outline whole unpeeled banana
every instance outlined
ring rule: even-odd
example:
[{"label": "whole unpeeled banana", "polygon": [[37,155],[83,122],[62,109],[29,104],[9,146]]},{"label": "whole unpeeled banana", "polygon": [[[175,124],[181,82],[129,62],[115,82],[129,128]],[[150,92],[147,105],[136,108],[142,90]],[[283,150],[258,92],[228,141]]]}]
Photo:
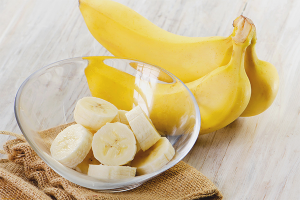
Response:
[{"label": "whole unpeeled banana", "polygon": [[[230,61],[228,64],[218,68],[199,79],[186,84],[196,98],[201,114],[201,127],[200,134],[208,133],[224,127],[232,122],[242,114],[249,102],[251,94],[251,88],[250,83],[244,68],[244,60],[246,49],[250,44],[255,30],[253,23],[246,18],[240,18],[236,25],[237,29],[236,34],[232,39],[233,49],[233,53]],[[168,107],[168,103],[177,101],[181,98],[185,98],[183,94],[178,90],[176,91],[176,86],[170,86],[166,84],[160,87],[170,87],[170,90],[175,91],[173,94],[170,92],[166,92],[159,97],[158,96],[153,104],[153,109],[151,113],[151,118],[155,124],[157,117],[161,119],[156,122],[163,126],[163,119],[159,116],[163,116],[164,110]],[[168,101],[158,100],[160,99],[168,99]],[[157,129],[161,126],[156,125]]]},{"label": "whole unpeeled banana", "polygon": [[[268,108],[275,99],[279,85],[279,77],[276,69],[272,64],[258,59],[255,51],[256,37],[256,31],[252,21],[242,16],[238,17],[233,24],[235,28],[230,36],[226,37],[185,37],[170,33],[158,27],[134,11],[118,3],[108,0],[80,0],[80,10],[91,33],[97,40],[115,56],[124,57],[140,60],[157,65],[169,71],[185,82],[196,98],[200,108],[202,120],[201,133],[211,132],[227,125],[240,116],[251,116],[259,114]],[[172,99],[178,104],[184,96],[180,96],[181,90],[172,86],[171,92],[165,93],[156,92],[155,97],[156,101],[150,114],[153,121],[160,130],[168,133],[172,132],[166,125],[159,115],[171,113],[175,116],[184,113],[184,107],[173,110],[162,101],[157,99],[162,98]],[[93,87],[90,80],[89,87],[94,95],[103,98],[110,96],[109,100],[113,101],[113,96],[123,94],[128,101],[123,102],[117,101],[113,103],[120,109],[131,109],[133,97],[133,92],[121,87],[120,93],[110,94],[98,88],[97,81],[93,81]],[[241,68],[238,78],[234,70],[230,70],[229,64]],[[134,80],[123,75],[119,75],[119,81],[134,82]],[[220,84],[230,77],[232,85]],[[252,27],[250,31],[238,25],[238,23]],[[241,40],[248,31],[247,44]],[[239,52],[238,43],[246,48]],[[243,84],[247,85],[250,79],[251,89],[247,86],[239,87]],[[233,60],[238,60],[237,53],[241,62],[233,64]],[[92,79],[93,75],[87,75],[88,79]],[[90,66],[95,60],[90,59]],[[233,88],[244,88],[238,91]],[[228,69],[221,72],[224,67]],[[110,79],[106,75],[105,80]],[[166,91],[165,87],[160,91]],[[178,123],[175,119],[172,123]],[[237,84],[238,80],[242,82]],[[250,94],[251,98],[247,99]]]},{"label": "whole unpeeled banana", "polygon": [[[236,25],[237,29],[235,35],[232,39],[233,51],[230,62],[228,64],[218,68],[201,78],[186,84],[187,87],[191,90],[195,97],[199,106],[201,115],[201,128],[200,133],[202,134],[214,131],[224,127],[240,116],[245,109],[249,102],[251,94],[251,88],[250,83],[244,68],[244,60],[246,49],[250,44],[255,31],[255,27],[252,22],[245,18],[240,18]],[[186,94],[181,84],[177,82],[172,84],[155,84],[155,89],[147,94],[137,88],[142,86],[142,80],[137,84],[134,76],[105,65],[102,61],[108,57],[88,57],[84,59],[89,60],[89,64],[85,71],[87,79],[92,95],[107,100],[115,105],[120,109],[131,110],[134,100],[134,92],[138,92],[142,99],[145,99],[144,103],[149,109],[150,118],[157,129],[167,134],[174,134],[174,129],[180,128],[180,124],[185,119],[184,113],[188,110],[185,106],[186,98]],[[127,98],[115,98],[115,96],[129,97]],[[114,91],[112,95],[106,91]]]},{"label": "whole unpeeled banana", "polygon": [[[235,36],[236,28],[230,36],[226,37],[186,37],[173,34],[166,31],[158,27],[131,9],[119,3],[108,0],[80,0],[80,10],[89,29],[93,36],[108,50],[114,55],[120,57],[125,57],[142,61],[157,65],[169,71],[175,75],[185,83],[191,82],[200,78],[219,67],[228,64],[231,58],[232,50],[232,45],[231,38]],[[272,64],[258,59],[255,52],[256,37],[246,51],[245,68],[248,76],[250,80],[252,91],[250,102],[242,116],[251,116],[259,114],[265,110],[271,105],[275,98],[279,87],[279,77],[276,69]],[[235,21],[244,16],[240,16]]]},{"label": "whole unpeeled banana", "polygon": [[184,82],[188,82],[193,81],[205,75],[220,66],[227,64],[231,57],[232,47],[231,36],[227,37],[187,37],[178,35],[165,31],[131,9],[119,3],[109,0],[80,0],[80,10],[89,30],[96,39],[109,51],[115,56],[139,60],[159,66],[171,72]]},{"label": "whole unpeeled banana", "polygon": [[279,87],[279,78],[278,73],[275,67],[271,63],[261,60],[259,60],[256,54],[255,48],[256,42],[256,34],[252,40],[251,45],[247,49],[245,57],[245,68],[246,72],[251,84],[251,96],[250,101],[247,107],[241,116],[246,117],[253,116],[261,113],[271,106],[277,94]]}]

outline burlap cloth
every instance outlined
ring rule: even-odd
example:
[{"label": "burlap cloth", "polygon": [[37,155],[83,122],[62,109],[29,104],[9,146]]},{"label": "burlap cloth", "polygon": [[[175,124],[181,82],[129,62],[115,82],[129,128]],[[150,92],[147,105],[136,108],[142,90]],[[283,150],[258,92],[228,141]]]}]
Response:
[{"label": "burlap cloth", "polygon": [[[5,131],[0,131],[0,134],[12,135],[18,138],[10,140],[5,143],[0,153],[6,153],[9,159],[0,159],[0,199],[18,199],[23,200],[40,199],[44,200],[51,199],[67,200],[72,199],[99,199],[140,200],[145,200],[149,199],[154,200],[193,199],[218,200],[222,199],[222,195],[213,183],[193,167],[181,161],[175,166],[158,176],[135,189],[129,191],[117,193],[104,193],[91,190],[77,185],[63,178],[56,173],[46,164],[42,160],[35,152],[26,141],[23,136]],[[65,126],[39,132],[46,143],[51,144],[53,139]]]}]

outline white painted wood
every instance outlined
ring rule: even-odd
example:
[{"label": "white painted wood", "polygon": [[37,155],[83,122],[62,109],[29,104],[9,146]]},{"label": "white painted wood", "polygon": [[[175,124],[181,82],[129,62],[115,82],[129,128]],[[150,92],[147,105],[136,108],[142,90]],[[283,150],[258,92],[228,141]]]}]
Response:
[{"label": "white painted wood", "polygon": [[[300,1],[258,0],[243,1],[233,0],[224,1],[208,0],[154,0],[150,1],[142,0],[116,0],[130,7],[164,29],[177,34],[188,36],[228,36],[232,30],[232,22],[245,8],[244,15],[252,19],[256,25],[258,38],[257,51],[259,58],[266,60],[274,64],[279,73],[281,83],[278,95],[273,105],[265,112],[260,115],[249,118],[240,118],[225,128],[209,134],[200,136],[192,151],[183,160],[199,170],[217,185],[226,199],[269,199],[292,200],[300,199],[299,189],[300,181],[300,119],[300,25]],[[77,0],[42,0],[0,0],[0,119],[0,130],[5,130],[21,133],[15,120],[13,107],[15,95],[20,85],[31,73],[44,66],[59,60],[73,57],[95,55],[111,55],[92,36],[89,32],[80,13]],[[0,146],[11,137],[0,136]]]}]

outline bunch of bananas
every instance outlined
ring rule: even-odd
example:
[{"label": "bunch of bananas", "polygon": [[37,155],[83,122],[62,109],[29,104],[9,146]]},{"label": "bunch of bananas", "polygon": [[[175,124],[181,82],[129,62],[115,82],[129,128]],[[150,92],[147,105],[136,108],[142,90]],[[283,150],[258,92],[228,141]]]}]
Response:
[{"label": "bunch of bananas", "polygon": [[[185,83],[195,96],[201,113],[201,127],[200,134],[208,133],[224,127],[240,116],[244,117],[253,116],[261,113],[267,109],[275,99],[279,86],[279,77],[276,69],[272,64],[258,59],[255,49],[256,41],[256,30],[252,20],[240,15],[233,23],[233,33],[227,37],[186,37],[170,33],[158,27],[128,7],[110,0],[80,0],[80,10],[88,28],[94,37],[109,51],[117,57],[124,57],[144,61],[161,67],[171,72]],[[164,99],[168,98],[171,103],[173,98],[179,104],[182,97],[180,89],[173,86],[169,92],[165,93]],[[166,102],[160,100],[156,105],[151,114],[151,119],[155,121],[164,110]],[[95,97],[98,93],[100,88],[94,87],[91,91]],[[88,81],[94,78],[91,72],[87,77]]]}]

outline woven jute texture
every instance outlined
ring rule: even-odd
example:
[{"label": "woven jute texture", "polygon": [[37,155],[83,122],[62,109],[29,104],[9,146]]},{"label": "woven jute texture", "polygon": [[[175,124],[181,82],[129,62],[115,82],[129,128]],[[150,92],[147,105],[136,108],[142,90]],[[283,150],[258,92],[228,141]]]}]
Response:
[{"label": "woven jute texture", "polygon": [[[222,195],[213,183],[198,171],[182,161],[170,169],[153,179],[130,191],[115,193],[106,193],[94,191],[77,185],[63,178],[55,172],[46,164],[37,155],[23,137],[6,131],[0,131],[0,134],[16,135],[17,139],[7,141],[3,147],[9,159],[0,159],[0,199],[17,199],[26,200],[39,199],[43,200],[52,199],[64,200],[79,199],[85,200],[88,199],[107,199],[130,200],[145,200],[149,199],[154,200],[193,199],[218,200],[222,199]],[[50,129],[39,133],[47,145],[50,145],[53,139],[61,130],[70,124]]]}]

